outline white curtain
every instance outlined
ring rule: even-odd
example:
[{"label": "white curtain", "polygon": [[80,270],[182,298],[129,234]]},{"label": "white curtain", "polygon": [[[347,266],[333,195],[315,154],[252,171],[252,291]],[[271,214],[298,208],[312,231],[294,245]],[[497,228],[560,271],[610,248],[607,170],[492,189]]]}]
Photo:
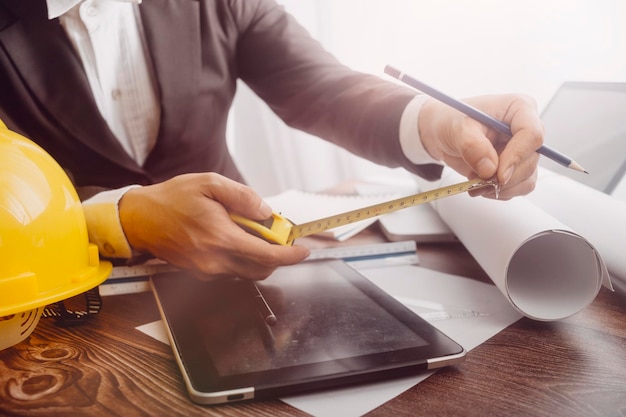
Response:
[{"label": "white curtain", "polygon": [[[357,70],[381,75],[385,64],[391,64],[457,97],[493,93],[518,92],[530,94],[542,109],[563,81],[626,81],[626,0],[527,0],[523,2],[507,2],[490,0],[279,0],[314,36],[342,61]],[[229,135],[231,150],[247,181],[262,195],[267,196],[291,188],[312,191],[323,190],[343,180],[399,173],[369,163],[325,142],[287,127],[245,86],[241,84],[232,113]]]}]

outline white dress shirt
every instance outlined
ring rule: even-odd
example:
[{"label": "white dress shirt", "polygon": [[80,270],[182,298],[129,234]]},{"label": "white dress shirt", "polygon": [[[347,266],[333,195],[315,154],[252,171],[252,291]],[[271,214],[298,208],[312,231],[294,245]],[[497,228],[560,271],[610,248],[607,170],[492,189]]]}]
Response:
[{"label": "white dress shirt", "polygon": [[66,0],[48,0],[49,7],[49,18],[58,17],[69,38],[82,61],[96,104],[111,130],[129,155],[141,166],[155,143],[159,125],[160,111],[151,71],[144,46],[142,26],[135,11],[135,1],[101,0],[70,1]]},{"label": "white dress shirt", "polygon": [[[140,17],[137,8],[141,0],[47,0],[49,19],[58,18],[81,60],[97,105],[109,127],[126,151],[139,165],[143,164],[155,142],[159,127],[160,109],[156,87],[147,49]],[[105,191],[83,202],[83,206],[88,228],[90,241],[98,245],[101,255],[107,257],[130,258],[133,251],[125,236],[119,217],[118,204],[125,192],[136,185],[116,190]],[[416,97],[406,108],[402,116],[400,126],[400,141],[402,149],[409,160],[416,164],[437,163],[426,151],[419,136],[418,123],[419,111],[426,97],[422,95]]]},{"label": "white dress shirt", "polygon": [[[159,128],[160,108],[141,23],[137,8],[138,0],[47,0],[49,20],[57,17],[81,60],[95,100],[99,110],[112,132],[126,151],[139,165],[143,164],[155,143]],[[132,250],[127,240],[119,219],[118,202],[127,190],[135,186],[131,186],[120,189],[103,192],[83,203],[90,241],[98,245],[102,256],[127,258],[132,256]]]}]

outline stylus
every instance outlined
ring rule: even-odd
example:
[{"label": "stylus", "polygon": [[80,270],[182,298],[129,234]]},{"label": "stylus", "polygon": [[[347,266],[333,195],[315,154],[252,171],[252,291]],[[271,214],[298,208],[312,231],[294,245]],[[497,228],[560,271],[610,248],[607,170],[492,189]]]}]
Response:
[{"label": "stylus", "polygon": [[257,285],[254,283],[252,283],[254,294],[255,301],[257,304],[258,310],[261,316],[265,322],[268,326],[274,326],[277,322],[277,318],[270,307]]},{"label": "stylus", "polygon": [[[481,111],[438,90],[414,78],[391,66],[387,65],[385,68],[386,73],[420,91],[463,113],[467,116],[509,137],[513,136],[510,127],[506,124]],[[585,173],[589,173],[572,159],[545,145],[536,150],[537,152],[558,163],[563,166]]]}]

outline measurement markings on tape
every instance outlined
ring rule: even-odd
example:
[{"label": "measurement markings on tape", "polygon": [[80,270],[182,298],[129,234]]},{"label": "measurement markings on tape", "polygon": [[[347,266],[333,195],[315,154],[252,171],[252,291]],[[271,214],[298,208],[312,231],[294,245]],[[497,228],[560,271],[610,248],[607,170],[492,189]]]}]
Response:
[{"label": "measurement markings on tape", "polygon": [[272,217],[266,221],[258,222],[230,213],[231,218],[246,230],[271,242],[286,245],[291,245],[295,239],[314,234],[348,224],[415,206],[487,186],[498,187],[494,181],[487,181],[480,179],[475,179],[388,201],[297,225],[293,223],[278,213],[273,213]]}]

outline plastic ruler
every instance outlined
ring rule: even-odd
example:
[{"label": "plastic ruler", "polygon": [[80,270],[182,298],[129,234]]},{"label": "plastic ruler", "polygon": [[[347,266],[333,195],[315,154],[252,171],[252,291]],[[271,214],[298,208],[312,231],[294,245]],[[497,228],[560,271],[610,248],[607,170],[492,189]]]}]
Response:
[{"label": "plastic ruler", "polygon": [[[417,264],[419,260],[416,248],[416,243],[412,241],[401,241],[362,245],[346,246],[316,249],[312,249],[311,254],[306,260],[311,260],[329,258],[342,259],[348,263],[356,269],[379,267],[408,264]],[[100,294],[104,296],[150,291],[148,277],[154,274],[179,270],[168,263],[155,262],[138,265],[114,267],[110,276],[100,287]]]}]

